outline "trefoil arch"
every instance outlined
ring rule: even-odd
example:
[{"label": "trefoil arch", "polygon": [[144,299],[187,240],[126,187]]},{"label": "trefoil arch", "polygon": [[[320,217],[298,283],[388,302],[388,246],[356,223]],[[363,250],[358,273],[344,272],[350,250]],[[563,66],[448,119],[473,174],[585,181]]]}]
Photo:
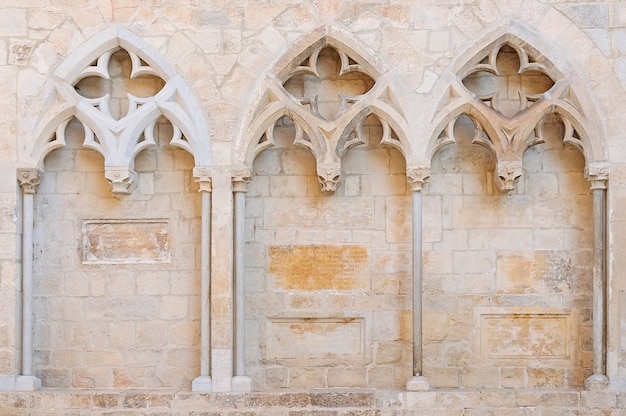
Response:
[{"label": "trefoil arch", "polygon": [[[154,49],[139,37],[120,25],[113,25],[87,41],[68,56],[54,72],[52,79],[54,86],[52,103],[37,124],[35,131],[36,140],[32,156],[39,169],[48,153],[66,145],[66,126],[74,117],[80,122],[84,131],[83,146],[97,151],[104,157],[105,177],[111,184],[113,193],[130,193],[134,182],[134,159],[139,152],[156,144],[154,134],[156,122],[163,116],[173,125],[170,144],[184,149],[194,156],[196,166],[202,167],[211,166],[211,150],[209,132],[205,119],[191,91],[179,73]],[[127,109],[125,114],[114,115],[110,107],[111,95],[106,93],[98,97],[90,97],[82,94],[79,87],[80,83],[91,78],[110,81],[109,65],[114,54],[121,52],[127,54],[130,64],[130,80],[146,77],[153,78],[159,86],[157,93],[146,97],[138,97],[125,90]]]},{"label": "trefoil arch", "polygon": [[[341,168],[342,158],[350,148],[364,143],[362,127],[366,119],[372,115],[379,120],[382,127],[381,143],[398,149],[406,158],[411,152],[407,122],[392,88],[392,82],[388,74],[363,58],[355,50],[333,36],[326,34],[300,49],[299,53],[291,52],[287,61],[272,74],[268,74],[264,82],[263,92],[255,111],[244,129],[239,141],[243,146],[238,153],[237,163],[249,167],[260,152],[275,145],[273,135],[276,124],[282,117],[287,117],[294,126],[293,144],[307,148],[315,156],[318,178],[323,191],[334,192],[341,181]],[[330,55],[334,56],[335,66],[329,64]],[[314,85],[320,79],[320,84]]]},{"label": "trefoil arch", "polygon": [[543,125],[549,117],[556,117],[563,126],[563,141],[576,147],[583,153],[587,165],[605,162],[605,155],[600,146],[589,136],[602,131],[592,111],[583,105],[581,97],[570,78],[558,71],[556,67],[527,43],[509,33],[501,37],[484,48],[458,70],[450,79],[448,86],[440,101],[431,124],[432,133],[427,150],[429,160],[441,146],[457,141],[453,129],[460,117],[467,116],[474,126],[473,142],[489,148],[496,158],[495,180],[501,190],[507,192],[513,190],[517,181],[523,172],[522,161],[524,152],[531,147],[544,142]]}]

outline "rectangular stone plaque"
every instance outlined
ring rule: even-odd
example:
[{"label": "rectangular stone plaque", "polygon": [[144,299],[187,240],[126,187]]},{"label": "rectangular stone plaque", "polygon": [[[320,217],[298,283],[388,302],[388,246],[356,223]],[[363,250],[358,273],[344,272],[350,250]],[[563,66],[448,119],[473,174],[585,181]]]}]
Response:
[{"label": "rectangular stone plaque", "polygon": [[576,355],[577,321],[573,310],[566,308],[535,308],[514,307],[510,308],[474,308],[474,318],[476,333],[474,341],[475,345],[475,350],[481,360],[501,364],[524,365],[531,361],[541,360],[572,361]]},{"label": "rectangular stone plaque", "polygon": [[269,328],[268,359],[286,362],[296,361],[304,365],[314,366],[319,365],[327,365],[331,362],[362,361],[365,357],[365,319],[361,317],[353,318],[334,317],[324,318],[269,318]]},{"label": "rectangular stone plaque", "polygon": [[169,223],[164,220],[85,220],[83,224],[82,252],[84,264],[121,264],[144,263],[169,263],[171,260]]},{"label": "rectangular stone plaque", "polygon": [[358,290],[366,290],[368,286],[368,251],[364,246],[352,245],[291,245],[287,246],[269,246],[269,273],[275,276],[275,286],[287,290],[311,291],[316,290],[337,290],[341,291]]}]

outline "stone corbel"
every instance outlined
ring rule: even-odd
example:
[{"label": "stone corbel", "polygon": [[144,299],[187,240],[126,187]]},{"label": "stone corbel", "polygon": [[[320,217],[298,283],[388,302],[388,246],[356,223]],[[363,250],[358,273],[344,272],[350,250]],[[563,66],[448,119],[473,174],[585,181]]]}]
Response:
[{"label": "stone corbel", "polygon": [[500,190],[504,192],[509,192],[515,189],[516,184],[523,173],[522,162],[521,160],[517,160],[513,161],[498,161],[496,169],[496,182]]},{"label": "stone corbel", "polygon": [[136,172],[128,167],[124,166],[117,166],[113,167],[109,166],[105,166],[105,177],[112,186],[112,193],[119,194],[130,194],[135,187],[136,186],[135,181]]},{"label": "stone corbel", "polygon": [[318,179],[323,192],[336,192],[338,187],[341,182],[341,169],[340,162],[325,162],[321,163],[318,163],[317,168]]}]

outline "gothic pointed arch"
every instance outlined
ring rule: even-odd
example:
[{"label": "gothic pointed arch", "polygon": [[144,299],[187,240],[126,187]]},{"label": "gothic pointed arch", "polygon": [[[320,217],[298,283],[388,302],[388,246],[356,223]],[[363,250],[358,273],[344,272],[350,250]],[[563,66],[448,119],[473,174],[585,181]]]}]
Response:
[{"label": "gothic pointed arch", "polygon": [[351,147],[363,143],[362,126],[369,117],[376,117],[382,126],[381,143],[398,149],[408,161],[412,153],[408,125],[396,94],[395,82],[386,69],[372,54],[363,50],[355,40],[346,34],[330,28],[314,32],[299,41],[275,66],[263,79],[259,95],[247,120],[243,122],[235,148],[235,164],[249,167],[260,152],[274,145],[273,132],[277,122],[286,116],[294,126],[293,144],[309,149],[315,158],[320,185],[324,191],[334,192],[340,180],[342,158]]},{"label": "gothic pointed arch", "polygon": [[[163,117],[173,126],[169,144],[182,148],[194,156],[196,166],[211,166],[211,147],[208,127],[198,104],[190,89],[176,69],[145,41],[120,25],[112,25],[87,41],[70,54],[55,70],[52,77],[53,89],[49,105],[35,127],[35,144],[31,157],[40,169],[48,153],[66,144],[65,130],[68,123],[74,118],[80,122],[84,131],[83,146],[98,151],[104,158],[105,176],[111,184],[113,193],[129,193],[134,179],[134,160],[136,155],[145,148],[155,145],[155,127],[158,120]],[[128,68],[128,79],[119,82],[124,88],[114,94],[108,89],[94,95],[83,92],[83,85],[92,86],[97,82],[111,83],[111,90],[115,83],[110,66],[118,54]],[[152,85],[153,93],[147,96],[134,96],[127,86],[135,80]],[[115,101],[123,101],[123,110],[115,109],[121,105]]]},{"label": "gothic pointed arch", "polygon": [[543,126],[549,116],[563,125],[563,141],[577,147],[585,157],[586,165],[605,162],[607,157],[603,139],[603,128],[594,103],[573,67],[561,56],[554,52],[542,53],[543,48],[531,45],[530,41],[520,36],[529,33],[527,29],[512,25],[507,32],[496,37],[492,33],[485,42],[472,46],[461,55],[450,68],[450,72],[441,77],[439,99],[430,123],[426,157],[429,161],[435,152],[443,146],[455,141],[454,127],[461,116],[468,116],[475,128],[473,142],[485,146],[491,150],[496,160],[496,182],[504,192],[514,189],[516,181],[522,174],[522,160],[524,152],[531,147],[544,142]]}]

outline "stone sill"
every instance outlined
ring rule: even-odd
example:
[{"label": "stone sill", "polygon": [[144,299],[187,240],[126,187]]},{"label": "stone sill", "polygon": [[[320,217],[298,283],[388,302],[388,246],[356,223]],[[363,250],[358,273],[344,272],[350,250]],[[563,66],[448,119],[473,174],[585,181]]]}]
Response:
[{"label": "stone sill", "polygon": [[355,389],[256,392],[246,393],[198,393],[185,390],[109,390],[51,389],[47,388],[39,391],[21,392],[0,392],[0,415],[100,415],[121,416],[146,414],[164,416],[238,414],[252,415],[299,416],[322,414],[326,416],[339,415],[397,415],[410,408],[412,414],[432,414],[438,410],[448,415],[463,415],[466,410],[474,409],[481,414],[488,414],[492,411],[505,412],[522,409],[549,409],[560,414],[571,412],[597,412],[614,409],[626,409],[626,392],[616,391],[593,392],[584,390],[558,389],[543,390],[535,389],[488,390],[442,389],[420,392]]}]

